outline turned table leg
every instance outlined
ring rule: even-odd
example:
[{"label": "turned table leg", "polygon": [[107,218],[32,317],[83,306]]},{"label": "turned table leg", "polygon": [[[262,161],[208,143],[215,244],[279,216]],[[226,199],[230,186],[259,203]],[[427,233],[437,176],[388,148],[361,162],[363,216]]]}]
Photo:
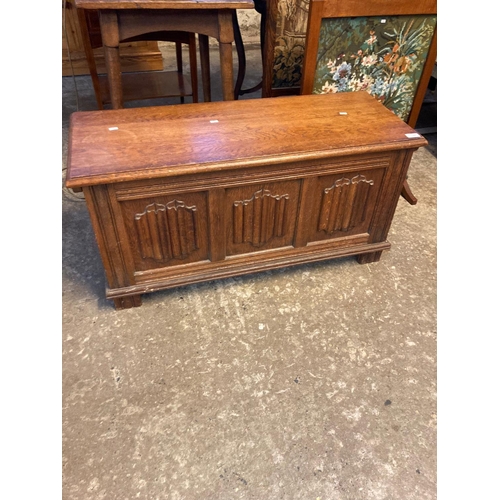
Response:
[{"label": "turned table leg", "polygon": [[233,75],[233,68],[232,45],[234,41],[233,22],[233,13],[229,10],[228,10],[218,12],[219,36],[219,48],[223,96],[223,100],[234,100]]},{"label": "turned table leg", "polygon": [[219,48],[220,52],[221,64],[222,87],[223,93],[223,100],[234,100],[233,77],[232,50],[232,43],[221,43]]},{"label": "turned table leg", "polygon": [[211,102],[211,91],[210,68],[209,44],[208,35],[199,34],[198,37],[199,42],[200,58],[201,74],[202,78],[203,92],[204,102]]},{"label": "turned table leg", "polygon": [[121,68],[119,52],[119,34],[118,21],[116,11],[100,11],[100,22],[104,53],[107,72],[108,83],[111,100],[112,109],[119,109],[123,108],[123,94],[121,74]]}]

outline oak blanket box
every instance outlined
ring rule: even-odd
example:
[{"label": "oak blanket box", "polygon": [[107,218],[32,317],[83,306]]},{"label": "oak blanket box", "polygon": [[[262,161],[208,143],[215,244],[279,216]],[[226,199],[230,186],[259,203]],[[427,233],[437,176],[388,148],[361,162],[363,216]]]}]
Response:
[{"label": "oak blanket box", "polygon": [[377,261],[390,244],[386,240],[413,152],[428,142],[366,92],[350,92],[337,94],[312,95],[72,113],[71,117],[66,186],[83,190],[108,282],[106,297],[113,300],[116,308],[140,306],[142,294],[172,287],[353,254],[361,264]]}]

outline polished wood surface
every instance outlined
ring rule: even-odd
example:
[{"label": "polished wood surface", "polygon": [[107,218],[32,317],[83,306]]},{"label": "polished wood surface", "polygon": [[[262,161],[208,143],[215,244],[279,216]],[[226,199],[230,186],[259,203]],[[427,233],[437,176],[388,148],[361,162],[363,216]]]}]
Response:
[{"label": "polished wood surface", "polygon": [[427,141],[365,92],[266,99],[75,113],[71,116],[66,186],[83,189],[108,282],[106,297],[113,300],[117,309],[140,306],[142,294],[166,288],[343,256],[356,256],[360,263],[376,262],[390,246],[387,236],[413,152]]},{"label": "polished wood surface", "polygon": [[271,99],[195,104],[184,106],[155,107],[75,113],[71,115],[71,132],[67,182],[70,187],[96,183],[106,183],[120,180],[158,177],[267,164],[271,162],[292,162],[298,157],[329,157],[398,148],[420,147],[426,143],[424,137],[409,138],[405,135],[414,131],[366,92],[338,94],[296,96]]}]

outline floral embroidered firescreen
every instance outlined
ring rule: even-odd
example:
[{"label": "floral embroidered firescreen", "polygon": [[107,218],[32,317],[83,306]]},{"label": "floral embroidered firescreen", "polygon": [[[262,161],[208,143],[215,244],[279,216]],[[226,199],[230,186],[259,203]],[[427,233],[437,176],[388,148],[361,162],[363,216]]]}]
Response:
[{"label": "floral embroidered firescreen", "polygon": [[325,18],[321,22],[316,68],[312,92],[317,94],[364,90],[370,93],[402,119],[406,121],[410,113],[419,82],[436,26],[437,17],[433,15],[412,15],[410,16],[384,16],[341,18]]},{"label": "floral embroidered firescreen", "polygon": [[309,0],[277,0],[275,9],[276,25],[274,56],[272,72],[272,88],[299,88],[301,83],[303,62],[309,7]]}]

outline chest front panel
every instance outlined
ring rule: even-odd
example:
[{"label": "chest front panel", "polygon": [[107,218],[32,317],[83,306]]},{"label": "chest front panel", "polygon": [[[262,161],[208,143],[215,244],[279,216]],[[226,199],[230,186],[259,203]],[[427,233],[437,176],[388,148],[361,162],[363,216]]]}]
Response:
[{"label": "chest front panel", "polygon": [[273,259],[283,253],[311,252],[310,248],[320,245],[337,249],[372,243],[371,231],[378,226],[374,218],[388,203],[381,194],[390,183],[401,182],[401,165],[394,160],[398,155],[389,154],[365,155],[307,164],[281,165],[262,169],[258,172],[243,171],[237,176],[232,172],[222,175],[193,176],[122,183],[109,185],[108,190],[122,245],[130,256],[131,282],[143,282],[184,273],[235,265],[240,261]]}]

